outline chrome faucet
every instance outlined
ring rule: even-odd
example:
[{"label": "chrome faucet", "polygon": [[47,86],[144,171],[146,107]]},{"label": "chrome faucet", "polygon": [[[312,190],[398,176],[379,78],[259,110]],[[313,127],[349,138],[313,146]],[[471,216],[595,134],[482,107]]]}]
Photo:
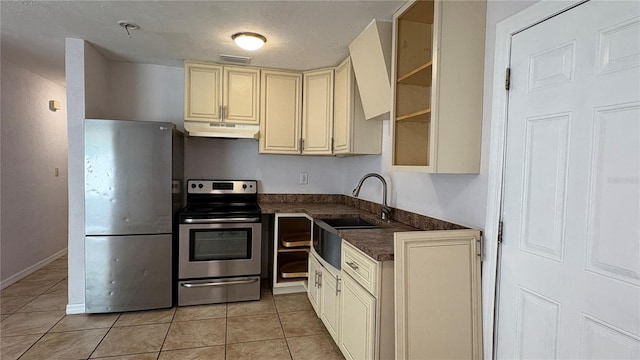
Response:
[{"label": "chrome faucet", "polygon": [[383,203],[381,211],[381,219],[385,221],[391,221],[391,208],[387,204],[387,184],[385,179],[381,175],[374,173],[368,173],[361,178],[358,184],[352,193],[354,197],[358,197],[361,187],[366,179],[372,177],[378,178],[382,182],[383,188]]}]

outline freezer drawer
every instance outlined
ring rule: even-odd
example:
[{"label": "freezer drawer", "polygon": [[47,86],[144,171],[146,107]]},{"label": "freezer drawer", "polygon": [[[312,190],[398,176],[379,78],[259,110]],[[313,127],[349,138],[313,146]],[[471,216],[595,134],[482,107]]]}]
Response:
[{"label": "freezer drawer", "polygon": [[242,277],[190,280],[179,281],[178,286],[178,305],[181,306],[205,304],[256,300],[260,299],[260,276],[244,276]]},{"label": "freezer drawer", "polygon": [[172,234],[161,234],[159,235],[110,236],[86,236],[85,241],[85,291],[86,295],[85,304],[87,313],[100,313],[130,311],[172,307]]}]

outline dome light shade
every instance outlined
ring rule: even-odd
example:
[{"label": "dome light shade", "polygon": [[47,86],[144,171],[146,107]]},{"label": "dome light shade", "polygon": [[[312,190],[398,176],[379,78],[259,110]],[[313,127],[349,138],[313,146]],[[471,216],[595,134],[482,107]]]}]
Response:
[{"label": "dome light shade", "polygon": [[262,35],[256,33],[248,32],[242,32],[231,35],[231,37],[238,46],[243,49],[251,51],[256,50],[262,47],[266,41],[266,38]]}]

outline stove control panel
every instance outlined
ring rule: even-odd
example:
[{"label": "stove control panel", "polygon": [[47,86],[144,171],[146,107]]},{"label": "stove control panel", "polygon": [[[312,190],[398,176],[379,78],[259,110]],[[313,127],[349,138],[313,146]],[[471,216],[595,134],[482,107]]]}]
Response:
[{"label": "stove control panel", "polygon": [[225,180],[187,180],[187,192],[190,194],[257,194],[257,180],[241,180],[237,181]]}]

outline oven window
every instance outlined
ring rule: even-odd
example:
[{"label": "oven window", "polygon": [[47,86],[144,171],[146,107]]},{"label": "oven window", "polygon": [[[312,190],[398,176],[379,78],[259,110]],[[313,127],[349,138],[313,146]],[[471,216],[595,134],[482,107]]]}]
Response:
[{"label": "oven window", "polygon": [[252,229],[248,228],[244,229],[222,229],[190,230],[189,260],[192,261],[233,260],[240,259],[251,259],[251,249]]}]

